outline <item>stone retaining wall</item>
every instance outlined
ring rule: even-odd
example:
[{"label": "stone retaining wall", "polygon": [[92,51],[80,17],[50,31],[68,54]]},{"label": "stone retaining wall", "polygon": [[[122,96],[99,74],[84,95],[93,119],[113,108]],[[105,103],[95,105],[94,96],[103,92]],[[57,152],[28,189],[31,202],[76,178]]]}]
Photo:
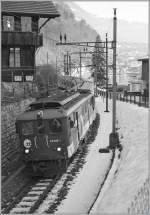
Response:
[{"label": "stone retaining wall", "polygon": [[32,101],[33,103],[34,99],[32,98],[24,100],[23,100],[19,102],[13,103],[9,105],[1,107],[1,151],[2,149],[1,158],[1,164],[2,170],[4,169],[7,171],[8,168],[14,158],[16,159],[19,158],[20,154],[19,155],[20,148],[18,138],[16,134],[15,125],[15,123],[17,115],[21,114]]}]

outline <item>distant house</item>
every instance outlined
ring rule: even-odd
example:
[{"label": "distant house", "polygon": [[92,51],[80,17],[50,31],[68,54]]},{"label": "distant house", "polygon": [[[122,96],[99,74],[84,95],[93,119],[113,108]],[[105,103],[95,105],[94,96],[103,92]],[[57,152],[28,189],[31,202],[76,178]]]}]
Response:
[{"label": "distant house", "polygon": [[142,72],[141,79],[143,83],[143,88],[144,94],[148,95],[149,89],[149,57],[146,57],[138,59],[138,61],[142,61]]},{"label": "distant house", "polygon": [[[35,53],[38,48],[43,45],[43,36],[40,32],[41,28],[52,18],[58,17],[60,16],[56,9],[54,5],[51,1],[1,1],[1,18],[2,40],[1,44],[2,46],[2,81],[7,82],[12,82],[16,81],[19,82],[32,81],[35,73]],[[39,18],[45,18],[44,22],[39,26]]]}]

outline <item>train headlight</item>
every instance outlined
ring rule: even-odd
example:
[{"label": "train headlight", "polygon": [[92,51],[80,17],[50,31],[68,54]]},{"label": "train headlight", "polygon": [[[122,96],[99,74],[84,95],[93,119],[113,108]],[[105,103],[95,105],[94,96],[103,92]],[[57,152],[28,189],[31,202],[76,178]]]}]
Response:
[{"label": "train headlight", "polygon": [[25,153],[28,154],[29,153],[29,149],[25,149]]},{"label": "train headlight", "polygon": [[27,139],[25,139],[23,145],[24,143],[24,147],[27,149],[30,148],[32,144],[31,145],[31,140]]},{"label": "train headlight", "polygon": [[60,152],[61,151],[61,147],[58,147],[57,150],[58,151]]}]

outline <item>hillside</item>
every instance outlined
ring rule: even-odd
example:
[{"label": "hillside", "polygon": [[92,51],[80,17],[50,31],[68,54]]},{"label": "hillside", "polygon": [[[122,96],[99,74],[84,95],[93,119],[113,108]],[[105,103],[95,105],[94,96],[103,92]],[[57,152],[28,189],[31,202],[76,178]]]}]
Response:
[{"label": "hillside", "polygon": [[[118,42],[137,43],[148,43],[148,25],[144,23],[133,22],[129,22],[124,20],[119,19],[119,16],[118,19],[118,25],[117,29],[118,33],[117,38]],[[101,35],[102,39],[104,39],[106,31],[107,33],[108,31],[108,35],[112,35],[113,29],[113,20],[109,18],[104,18],[95,16],[82,9],[82,8],[75,3],[70,1],[71,2],[67,2],[67,3],[75,14],[76,14],[76,19],[82,19],[84,16],[84,18],[90,25],[93,28]],[[112,14],[112,19],[113,17],[113,12]]]},{"label": "hillside", "polygon": [[[75,16],[69,7],[69,6],[62,2],[57,2],[56,6],[58,10],[61,15],[59,18],[51,19],[42,30],[44,37],[44,42],[43,47],[40,48],[37,52],[37,56],[36,61],[37,65],[49,63],[54,64],[56,63],[56,53],[57,55],[57,61],[58,67],[62,68],[63,64],[64,56],[65,55],[67,50],[70,51],[79,51],[79,48],[75,47],[60,46],[56,46],[56,42],[59,42],[60,32],[63,36],[65,33],[67,37],[67,41],[95,41],[97,33],[96,30],[95,30],[82,19],[80,20],[76,20]],[[74,59],[79,60],[79,56],[78,55],[74,56],[72,56],[72,60]]]}]

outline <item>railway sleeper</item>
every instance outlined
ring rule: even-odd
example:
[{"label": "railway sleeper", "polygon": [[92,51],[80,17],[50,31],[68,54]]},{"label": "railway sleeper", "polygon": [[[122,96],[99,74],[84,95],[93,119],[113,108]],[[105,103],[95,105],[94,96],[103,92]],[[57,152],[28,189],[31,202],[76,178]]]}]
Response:
[{"label": "railway sleeper", "polygon": [[29,162],[26,164],[27,168],[27,173],[29,176],[38,177],[45,177],[43,178],[51,177],[51,180],[57,176],[55,175],[59,175],[65,172],[66,172],[68,165],[69,164],[68,159],[61,159],[59,160],[44,161],[36,162]]}]

